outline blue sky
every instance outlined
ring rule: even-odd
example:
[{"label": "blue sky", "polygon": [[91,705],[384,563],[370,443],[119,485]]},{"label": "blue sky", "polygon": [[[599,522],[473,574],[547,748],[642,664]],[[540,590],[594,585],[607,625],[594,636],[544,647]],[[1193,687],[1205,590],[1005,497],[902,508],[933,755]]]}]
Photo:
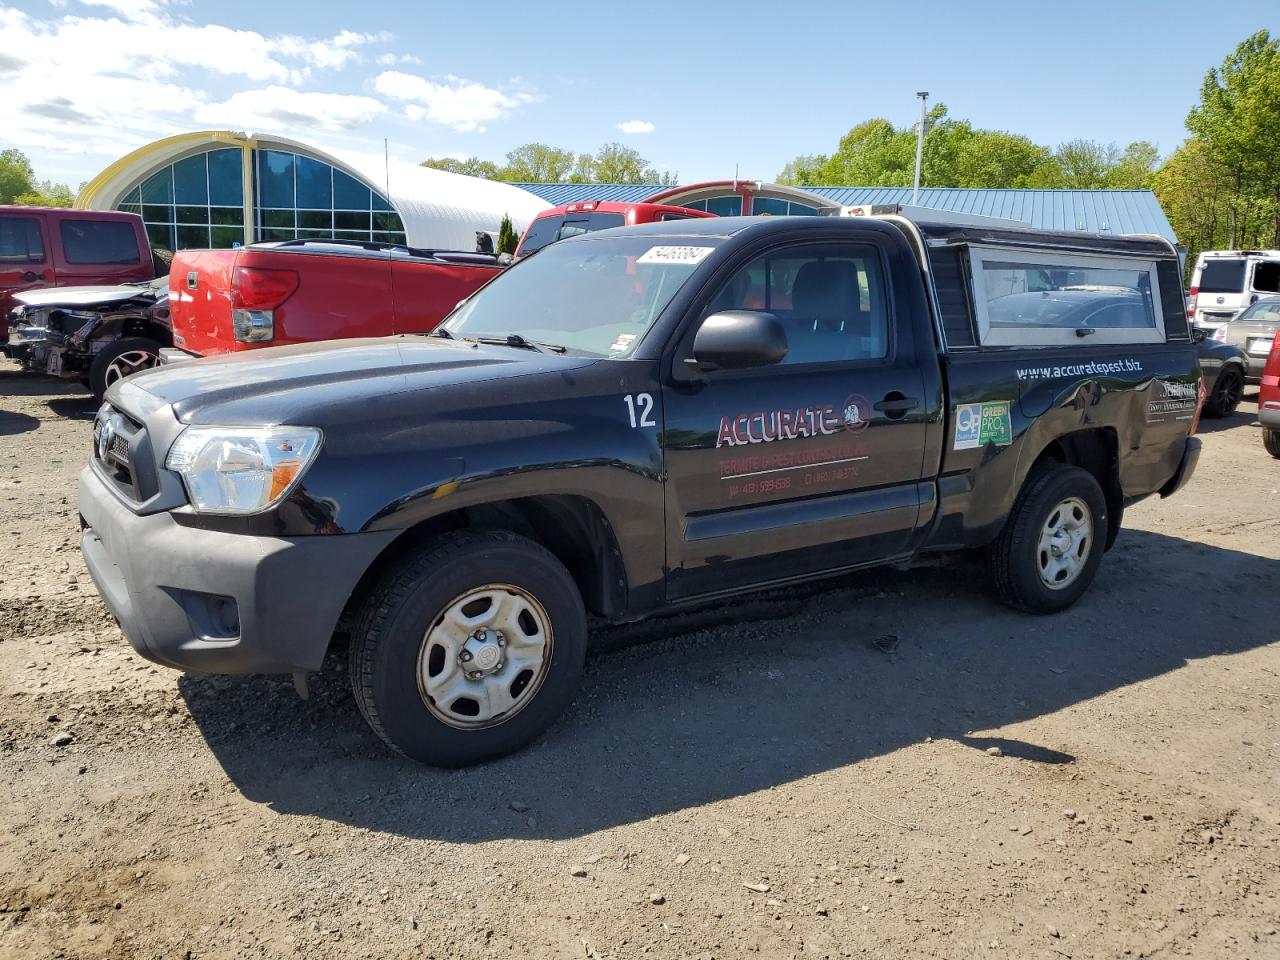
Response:
[{"label": "blue sky", "polygon": [[78,184],[133,147],[169,132],[216,127],[273,132],[321,145],[380,152],[384,136],[401,159],[473,154],[499,162],[510,148],[534,140],[585,152],[617,139],[686,181],[732,176],[771,179],[796,154],[830,151],[849,126],[876,115],[906,126],[915,118],[915,90],[924,90],[976,125],[1020,133],[1048,146],[1079,137],[1108,141],[1152,140],[1167,154],[1185,137],[1183,122],[1206,71],[1256,28],[1280,33],[1280,5],[1274,2],[1041,4],[1026,2],[813,3],[656,3],[629,6],[571,2],[284,2],[141,0],[0,0],[0,147],[19,146],[33,158],[39,175]]}]

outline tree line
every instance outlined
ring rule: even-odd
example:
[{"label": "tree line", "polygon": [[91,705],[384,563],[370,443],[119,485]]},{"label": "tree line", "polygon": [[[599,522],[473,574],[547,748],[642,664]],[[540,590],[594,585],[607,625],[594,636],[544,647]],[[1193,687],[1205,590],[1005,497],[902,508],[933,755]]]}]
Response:
[{"label": "tree line", "polygon": [[37,180],[29,159],[21,150],[11,148],[0,151],[0,204],[66,207],[72,206],[73,195],[68,185]]},{"label": "tree line", "polygon": [[[1123,189],[1153,189],[1191,263],[1202,249],[1280,247],[1280,43],[1262,29],[1241,42],[1220,66],[1209,70],[1185,122],[1190,136],[1163,161],[1155,145],[1141,140],[1123,147],[1089,140],[1072,140],[1052,149],[1017,134],[974,128],[968,121],[952,119],[941,103],[930,111],[922,158],[922,185],[936,187]],[[830,155],[800,156],[785,166],[778,180],[793,185],[910,186],[914,175],[915,127],[896,127],[885,119],[872,119],[850,129]]]},{"label": "tree line", "polygon": [[677,174],[671,171],[658,172],[637,150],[615,142],[605,144],[594,154],[580,153],[539,143],[524,144],[507,153],[505,163],[499,164],[472,156],[462,159],[448,157],[430,158],[422,162],[422,166],[486,179],[510,182],[553,183],[609,183],[677,185]]},{"label": "tree line", "polygon": [[[969,121],[950,118],[945,104],[936,104],[928,114],[921,163],[921,185],[932,187],[1073,189],[1137,189],[1149,186],[1159,161],[1158,148],[1146,141],[1133,142],[1124,148],[1083,139],[1072,140],[1052,149],[1035,143],[1025,136],[974,127]],[[898,187],[912,186],[917,135],[913,127],[895,127],[890,121],[878,118],[856,125],[841,138],[833,154],[800,156],[788,163],[778,177],[780,183],[802,186],[828,185]]]}]

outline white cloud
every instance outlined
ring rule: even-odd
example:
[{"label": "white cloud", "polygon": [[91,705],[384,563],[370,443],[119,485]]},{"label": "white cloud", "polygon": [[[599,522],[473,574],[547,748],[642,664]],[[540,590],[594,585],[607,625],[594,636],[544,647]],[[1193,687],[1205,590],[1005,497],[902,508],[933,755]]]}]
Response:
[{"label": "white cloud", "polygon": [[644,134],[654,132],[655,126],[652,122],[641,120],[630,120],[616,124],[617,129],[627,134]]},{"label": "white cloud", "polygon": [[152,139],[192,129],[195,123],[243,128],[264,127],[305,136],[311,131],[348,131],[386,112],[386,106],[375,97],[335,92],[306,92],[292,88],[361,61],[371,47],[393,41],[393,36],[342,30],[329,37],[277,36],[189,19],[189,7],[163,0],[81,0],[81,6],[39,17],[0,3],[0,133],[6,146],[16,146],[31,153],[39,175],[70,179],[74,186],[111,160]]},{"label": "white cloud", "polygon": [[399,71],[385,71],[376,78],[374,86],[376,91],[384,96],[404,103],[404,115],[412,122],[427,120],[464,132],[484,132],[486,122],[503,118],[518,109],[539,99],[533,92],[516,87],[507,91],[451,75],[439,82]]},{"label": "white cloud", "polygon": [[378,65],[385,66],[394,66],[398,64],[408,64],[419,65],[423,61],[418,57],[411,54],[398,54],[391,52],[387,52],[378,56],[375,61]]},{"label": "white cloud", "polygon": [[308,130],[344,131],[360,127],[387,110],[382,102],[366,96],[305,92],[274,85],[261,89],[238,92],[222,102],[206,104],[194,111],[194,118],[201,124],[222,125],[290,132],[305,140]]}]

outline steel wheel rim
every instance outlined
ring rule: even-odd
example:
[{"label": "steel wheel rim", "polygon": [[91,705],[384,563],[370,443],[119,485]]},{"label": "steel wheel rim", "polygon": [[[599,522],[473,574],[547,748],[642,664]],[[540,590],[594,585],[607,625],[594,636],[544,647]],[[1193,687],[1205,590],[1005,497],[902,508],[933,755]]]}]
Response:
[{"label": "steel wheel rim", "polygon": [[529,592],[510,584],[488,584],[467,590],[445,605],[424,634],[416,665],[418,689],[423,702],[433,716],[451,727],[467,730],[482,729],[508,721],[533,700],[544,681],[550,665],[554,639],[550,620],[541,604]]},{"label": "steel wheel rim", "polygon": [[1066,497],[1050,511],[1042,530],[1037,549],[1037,568],[1043,584],[1051,590],[1061,590],[1070,586],[1078,579],[1088,560],[1093,544],[1093,520],[1091,510],[1080,497]]},{"label": "steel wheel rim", "polygon": [[155,367],[159,355],[143,350],[125,351],[110,363],[105,372],[105,383],[108,387],[119,380],[138,372]]},{"label": "steel wheel rim", "polygon": [[1218,386],[1219,405],[1224,409],[1228,409],[1238,403],[1243,394],[1244,383],[1243,377],[1233,371],[1224,374]]}]

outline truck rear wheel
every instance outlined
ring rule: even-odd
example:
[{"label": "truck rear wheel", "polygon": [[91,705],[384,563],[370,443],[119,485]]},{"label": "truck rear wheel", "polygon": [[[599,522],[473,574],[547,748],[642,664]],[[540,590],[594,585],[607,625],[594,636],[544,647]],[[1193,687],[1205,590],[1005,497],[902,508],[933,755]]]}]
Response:
[{"label": "truck rear wheel", "polygon": [[385,743],[414,760],[438,766],[464,766],[509,753],[536,738],[565,710],[576,692],[584,663],[587,633],[585,612],[577,586],[567,570],[548,550],[529,540],[504,531],[466,531],[445,536],[408,555],[384,576],[365,605],[351,638],[350,673],[355,699],[368,724]]},{"label": "truck rear wheel", "polygon": [[1273,457],[1280,459],[1280,430],[1276,430],[1268,428],[1263,428],[1263,441],[1265,450]]},{"label": "truck rear wheel", "polygon": [[1109,523],[1104,493],[1093,475],[1078,467],[1055,465],[1029,479],[1018,498],[1002,532],[990,549],[992,577],[999,600],[1013,608],[1032,613],[1052,613],[1070,606],[1085,592],[1095,576],[1106,543]]},{"label": "truck rear wheel", "polygon": [[106,391],[113,383],[135,373],[155,367],[159,360],[160,343],[145,337],[123,337],[108,344],[94,356],[89,369],[89,387],[95,399],[100,403]]}]

